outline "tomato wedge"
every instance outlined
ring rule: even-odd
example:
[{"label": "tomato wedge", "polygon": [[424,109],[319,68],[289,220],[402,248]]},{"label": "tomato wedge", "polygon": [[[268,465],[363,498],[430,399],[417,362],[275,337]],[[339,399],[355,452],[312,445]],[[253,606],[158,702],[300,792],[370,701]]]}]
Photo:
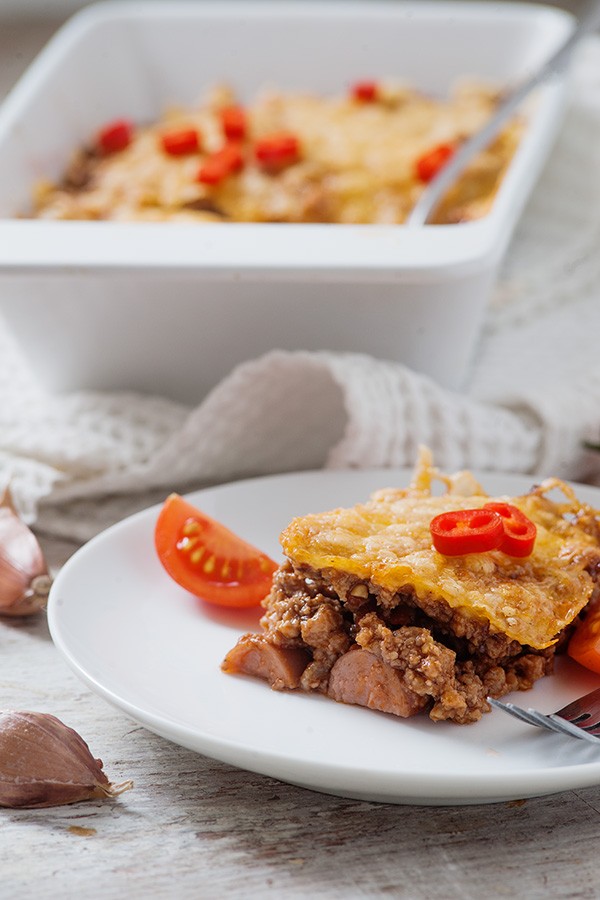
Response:
[{"label": "tomato wedge", "polygon": [[579,624],[570,640],[567,650],[568,655],[583,666],[595,672],[600,674],[600,608],[597,607],[594,611],[589,613],[583,621]]},{"label": "tomato wedge", "polygon": [[174,492],[166,500],[159,514],[155,527],[155,545],[158,556],[167,573],[183,588],[210,603],[227,607],[249,607],[257,605],[268,594],[277,564],[261,551],[248,543],[217,521],[209,517]]},{"label": "tomato wedge", "polygon": [[447,556],[455,556],[470,553],[479,553],[499,548],[503,537],[503,520],[497,513],[492,510],[480,508],[454,510],[439,514],[431,520],[430,527],[433,544],[437,551]]},{"label": "tomato wedge", "polygon": [[518,508],[508,503],[502,502],[491,502],[485,504],[483,508],[493,510],[501,516],[504,530],[504,535],[499,549],[510,556],[520,558],[529,556],[533,550],[537,533],[536,525]]}]

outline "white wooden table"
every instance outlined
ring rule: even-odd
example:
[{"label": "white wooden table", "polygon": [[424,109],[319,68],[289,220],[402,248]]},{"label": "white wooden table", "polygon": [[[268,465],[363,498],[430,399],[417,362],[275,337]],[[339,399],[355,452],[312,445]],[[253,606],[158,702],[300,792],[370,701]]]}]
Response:
[{"label": "white wooden table", "polygon": [[[0,707],[51,712],[81,733],[113,781],[133,779],[135,788],[114,801],[89,802],[46,810],[0,810],[0,900],[19,898],[224,898],[407,898],[411,900],[563,897],[584,900],[600,897],[597,859],[600,833],[600,787],[535,799],[493,805],[438,808],[385,805],[336,798],[293,787],[216,762],[156,737],[90,692],[71,672],[52,644],[43,614],[34,620],[0,620]],[[0,96],[53,29],[52,22],[0,27]],[[45,551],[55,572],[76,546],[42,537]]]},{"label": "white wooden table", "polygon": [[[150,733],[89,691],[70,670],[51,642],[44,615],[28,620],[0,620],[0,706],[53,713],[80,732],[112,780],[134,779],[134,788],[114,801],[96,801],[43,810],[0,810],[0,898],[140,898],[340,898],[394,897],[412,900],[563,897],[584,900],[600,897],[597,861],[600,831],[600,787],[558,794],[550,797],[488,805],[439,808],[375,804],[323,795],[230,767],[174,745]],[[41,537],[54,571],[76,548]]]}]

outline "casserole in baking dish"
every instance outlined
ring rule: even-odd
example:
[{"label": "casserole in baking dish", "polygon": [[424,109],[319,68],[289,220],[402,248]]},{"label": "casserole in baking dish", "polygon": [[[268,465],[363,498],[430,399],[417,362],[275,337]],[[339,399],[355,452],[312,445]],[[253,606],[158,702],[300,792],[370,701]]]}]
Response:
[{"label": "casserole in baking dish", "polygon": [[116,116],[152,123],[172,104],[190,107],[208,86],[226,79],[244,103],[269,82],[282,91],[330,94],[356,79],[398,77],[425,93],[442,97],[461,78],[503,86],[521,79],[550,54],[574,26],[571,16],[555,9],[526,4],[418,1],[393,3],[106,3],[86,8],[63,27],[17,85],[0,111],[0,310],[49,389],[135,389],[195,403],[235,365],[274,348],[361,352],[401,362],[453,388],[461,386],[478,337],[489,293],[517,219],[543,165],[559,125],[566,89],[561,76],[541,88],[523,113],[523,134],[488,213],[476,221],[419,228],[390,224],[207,222],[199,229],[175,222],[143,222],[18,220],[37,182],[59,180],[74,149]]}]

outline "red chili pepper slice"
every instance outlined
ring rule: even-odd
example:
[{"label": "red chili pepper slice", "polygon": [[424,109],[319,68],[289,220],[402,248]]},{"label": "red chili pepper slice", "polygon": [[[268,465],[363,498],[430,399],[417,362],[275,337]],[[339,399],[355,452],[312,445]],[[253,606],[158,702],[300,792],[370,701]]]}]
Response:
[{"label": "red chili pepper slice", "polygon": [[199,182],[210,185],[216,185],[231,175],[241,170],[244,164],[244,157],[241,147],[235,143],[230,143],[225,145],[222,149],[208,156],[203,162],[198,172],[197,179]]},{"label": "red chili pepper slice", "polygon": [[197,152],[200,148],[200,136],[198,131],[193,128],[187,128],[171,131],[166,133],[161,136],[161,144],[164,151],[168,154],[174,156],[188,155]]},{"label": "red chili pepper slice", "polygon": [[502,502],[493,502],[485,504],[484,508],[496,512],[502,519],[504,533],[502,542],[499,549],[510,556],[520,558],[529,556],[533,550],[537,533],[536,525],[518,508],[508,503]]},{"label": "red chili pepper slice", "polygon": [[242,140],[246,137],[247,131],[247,119],[245,110],[239,106],[229,106],[221,109],[219,114],[224,135],[229,140]]},{"label": "red chili pepper slice", "polygon": [[131,121],[124,119],[119,119],[105,125],[98,133],[97,138],[97,144],[100,150],[105,154],[110,154],[124,150],[131,143],[133,136],[133,127]]},{"label": "red chili pepper slice", "polygon": [[498,513],[492,510],[483,508],[448,511],[433,518],[430,524],[430,529],[435,549],[447,556],[455,556],[470,553],[479,553],[499,548],[504,536],[503,519]]},{"label": "red chili pepper slice", "polygon": [[417,159],[415,165],[415,171],[418,179],[425,183],[429,182],[447,162],[454,153],[455,147],[449,143],[444,143],[438,145],[427,152]]},{"label": "red chili pepper slice", "polygon": [[376,102],[379,97],[379,88],[376,81],[366,81],[360,81],[354,84],[351,89],[351,94],[353,99],[359,102],[365,103]]},{"label": "red chili pepper slice", "polygon": [[278,169],[296,163],[300,157],[300,143],[298,137],[292,133],[284,132],[278,132],[263,137],[255,144],[255,157],[262,167],[268,169]]}]

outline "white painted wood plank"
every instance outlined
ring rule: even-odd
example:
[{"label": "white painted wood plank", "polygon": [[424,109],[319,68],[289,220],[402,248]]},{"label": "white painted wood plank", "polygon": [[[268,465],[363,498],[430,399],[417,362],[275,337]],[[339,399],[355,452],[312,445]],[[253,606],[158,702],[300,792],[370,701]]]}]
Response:
[{"label": "white painted wood plank", "polygon": [[[434,808],[373,804],[322,795],[239,770],[178,747],[146,731],[90,692],[69,669],[51,643],[44,615],[34,620],[0,620],[0,707],[52,712],[82,734],[112,780],[134,779],[134,789],[113,801],[97,801],[44,810],[0,810],[0,898],[130,897],[274,898],[354,898],[389,897],[421,900],[495,897],[556,897],[597,898],[597,849],[600,830],[600,787],[521,802],[466,807]],[[65,542],[43,541],[50,563],[59,565],[74,548]]]}]

